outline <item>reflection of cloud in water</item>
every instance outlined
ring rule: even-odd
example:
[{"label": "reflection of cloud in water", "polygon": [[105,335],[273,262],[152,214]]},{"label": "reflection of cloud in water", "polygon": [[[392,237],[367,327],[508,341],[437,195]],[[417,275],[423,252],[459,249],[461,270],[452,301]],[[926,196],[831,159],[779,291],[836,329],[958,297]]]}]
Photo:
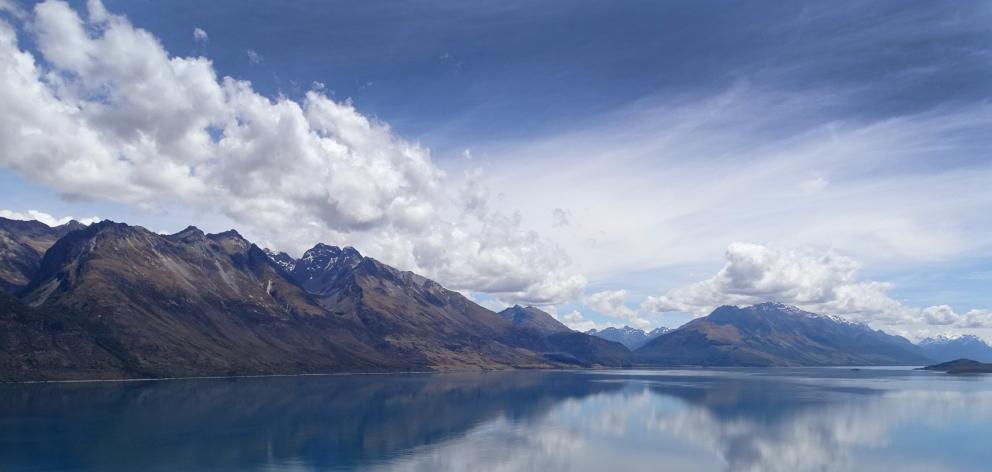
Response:
[{"label": "reflection of cloud in water", "polygon": [[564,400],[540,416],[512,420],[501,418],[484,424],[451,441],[436,446],[421,448],[383,468],[391,470],[638,470],[664,468],[672,470],[860,470],[885,467],[899,470],[968,469],[968,463],[951,464],[940,462],[956,458],[927,456],[891,440],[893,435],[906,428],[939,434],[939,430],[951,430],[971,419],[979,418],[986,434],[992,426],[992,394],[986,382],[980,389],[939,390],[956,384],[937,381],[928,386],[909,382],[884,389],[851,388],[858,382],[821,382],[746,379],[698,385],[673,377],[673,382],[636,380],[626,389]]},{"label": "reflection of cloud in water", "polygon": [[538,371],[466,374],[305,377],[78,384],[0,385],[0,470],[47,469],[106,470],[410,470],[438,471],[539,470],[879,470],[987,470],[987,437],[992,437],[992,377],[966,379],[915,372],[856,372],[826,369],[721,370],[548,372]]}]

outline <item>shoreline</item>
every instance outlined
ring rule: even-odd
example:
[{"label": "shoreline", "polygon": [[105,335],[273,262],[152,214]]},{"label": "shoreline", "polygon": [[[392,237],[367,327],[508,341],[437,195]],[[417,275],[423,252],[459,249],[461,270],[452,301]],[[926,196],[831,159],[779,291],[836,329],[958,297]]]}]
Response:
[{"label": "shoreline", "polygon": [[549,368],[545,369],[525,368],[490,369],[468,369],[401,371],[308,373],[290,374],[221,375],[128,378],[108,379],[25,380],[21,381],[0,381],[0,385],[52,384],[149,382],[160,381],[193,380],[252,379],[265,378],[302,377],[366,376],[377,375],[412,375],[474,373],[481,374],[528,371],[555,372],[593,372],[644,371],[687,370],[734,370],[753,369],[770,371],[788,369],[883,370],[887,369],[910,372],[934,372],[925,370],[923,366],[895,365],[890,366],[868,365],[853,365],[849,366],[831,365],[797,366],[684,366],[639,366],[583,368]]}]

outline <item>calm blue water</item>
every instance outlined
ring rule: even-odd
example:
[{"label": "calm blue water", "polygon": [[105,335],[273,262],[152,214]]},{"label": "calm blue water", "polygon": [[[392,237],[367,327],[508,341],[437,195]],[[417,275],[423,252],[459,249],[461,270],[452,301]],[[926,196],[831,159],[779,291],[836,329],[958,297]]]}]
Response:
[{"label": "calm blue water", "polygon": [[860,470],[989,470],[992,465],[992,376],[964,377],[897,369],[729,369],[719,370],[567,372],[514,372],[473,374],[369,375],[151,381],[143,382],[0,385],[0,470],[447,470],[464,471],[511,470]]}]

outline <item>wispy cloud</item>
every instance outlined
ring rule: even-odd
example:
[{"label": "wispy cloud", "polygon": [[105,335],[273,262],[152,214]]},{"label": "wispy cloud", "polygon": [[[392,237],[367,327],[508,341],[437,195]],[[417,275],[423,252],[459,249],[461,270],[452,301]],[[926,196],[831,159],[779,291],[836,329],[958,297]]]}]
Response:
[{"label": "wispy cloud", "polygon": [[250,64],[258,64],[262,62],[264,58],[261,54],[252,49],[247,49],[246,52],[247,57]]}]

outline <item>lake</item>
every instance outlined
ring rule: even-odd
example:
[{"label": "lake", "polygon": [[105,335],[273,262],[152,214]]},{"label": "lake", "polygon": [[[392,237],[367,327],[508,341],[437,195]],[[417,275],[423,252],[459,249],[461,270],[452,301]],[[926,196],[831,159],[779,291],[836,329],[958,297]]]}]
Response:
[{"label": "lake", "polygon": [[959,377],[905,369],[804,368],[800,369],[733,369],[589,371],[550,371],[385,375],[357,375],[0,385],[0,470],[266,470],[451,470],[455,471],[522,470],[887,470],[989,470],[992,456],[992,376]]}]

